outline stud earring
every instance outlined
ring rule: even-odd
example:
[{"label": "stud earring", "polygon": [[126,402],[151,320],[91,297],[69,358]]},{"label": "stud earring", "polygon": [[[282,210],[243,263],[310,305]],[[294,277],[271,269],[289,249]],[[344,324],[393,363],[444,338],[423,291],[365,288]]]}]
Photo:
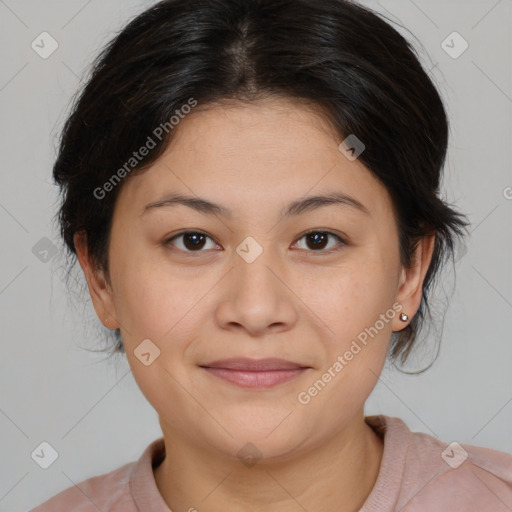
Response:
[{"label": "stud earring", "polygon": [[407,315],[403,313],[400,316],[400,320],[404,322],[406,322],[408,319],[408,315]]}]

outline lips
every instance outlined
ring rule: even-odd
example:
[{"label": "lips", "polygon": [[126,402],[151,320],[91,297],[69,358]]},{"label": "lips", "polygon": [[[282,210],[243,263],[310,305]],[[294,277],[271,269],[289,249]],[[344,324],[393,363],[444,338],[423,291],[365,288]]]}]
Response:
[{"label": "lips", "polygon": [[261,371],[291,370],[295,370],[303,368],[308,368],[297,363],[281,359],[274,358],[258,359],[260,360],[244,358],[230,358],[232,359],[219,360],[201,366],[208,368],[220,368],[230,370],[263,372]]},{"label": "lips", "polygon": [[293,362],[281,359],[271,358],[265,359],[231,358],[233,359],[219,360],[200,366],[204,369],[211,375],[224,381],[242,388],[269,388],[289,381],[297,377],[306,371],[309,367]]}]

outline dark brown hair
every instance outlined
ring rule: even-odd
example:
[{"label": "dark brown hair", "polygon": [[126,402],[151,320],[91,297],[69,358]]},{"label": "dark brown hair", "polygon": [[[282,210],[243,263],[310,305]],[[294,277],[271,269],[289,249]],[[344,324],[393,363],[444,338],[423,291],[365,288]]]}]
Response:
[{"label": "dark brown hair", "polygon": [[[420,309],[404,330],[394,333],[390,349],[390,359],[405,362],[429,310],[428,292],[445,259],[454,253],[455,236],[464,237],[466,219],[438,196],[448,143],[448,121],[440,94],[420,63],[416,52],[403,36],[379,15],[353,1],[339,0],[166,0],[155,4],[126,25],[104,49],[94,62],[91,75],[75,101],[62,132],[58,156],[53,169],[54,179],[61,189],[62,201],[58,217],[61,233],[73,262],[76,254],[73,239],[75,232],[86,231],[89,252],[97,266],[108,274],[108,243],[113,211],[122,183],[108,188],[108,193],[97,193],[116,174],[124,179],[144,171],[163,153],[174,133],[169,121],[192,99],[202,105],[226,99],[250,102],[265,97],[279,95],[311,102],[319,107],[339,134],[341,140],[354,133],[367,147],[359,159],[389,191],[397,214],[402,264],[408,267],[420,239],[435,230],[435,250],[424,282]],[[168,127],[146,157],[127,172],[119,172],[160,125]],[[120,332],[115,330],[116,342],[114,352],[124,352]]]}]

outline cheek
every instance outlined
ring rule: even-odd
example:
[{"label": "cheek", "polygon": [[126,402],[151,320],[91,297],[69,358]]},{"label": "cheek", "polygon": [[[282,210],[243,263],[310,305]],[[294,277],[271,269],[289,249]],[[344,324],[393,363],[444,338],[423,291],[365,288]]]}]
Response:
[{"label": "cheek", "polygon": [[318,417],[330,418],[327,423],[333,420],[341,409],[348,414],[355,412],[367,398],[376,385],[386,359],[392,332],[392,321],[397,314],[393,307],[394,298],[390,290],[391,284],[376,268],[372,272],[368,266],[365,272],[344,272],[339,275],[335,285],[331,285],[323,298],[324,306],[317,311],[326,327],[323,340],[325,352],[324,363],[309,384],[311,386],[303,389],[302,400],[310,400],[313,405],[308,410]]},{"label": "cheek", "polygon": [[132,254],[131,258],[119,259],[115,274],[113,285],[115,292],[115,306],[118,319],[122,326],[121,330],[126,344],[131,345],[139,343],[145,338],[154,339],[159,345],[168,336],[176,337],[176,332],[181,332],[188,322],[194,321],[195,305],[204,293],[204,280],[190,279],[185,276],[170,265],[166,266],[153,260],[148,256]]},{"label": "cheek", "polygon": [[[353,258],[346,260],[343,265],[316,273],[310,273],[300,279],[301,285],[299,295],[310,308],[322,321],[330,334],[329,338],[336,347],[340,348],[376,322],[384,314],[391,309],[390,316],[393,311],[392,307],[395,297],[395,277],[387,261],[375,254],[373,258],[370,250],[365,254],[360,253]],[[387,324],[383,330],[389,334],[391,326]]]},{"label": "cheek", "polygon": [[363,403],[374,388],[386,359],[392,332],[392,321],[397,314],[393,307],[395,301],[394,288],[394,275],[391,261],[383,257],[379,251],[368,250],[363,257],[356,258],[331,274],[330,285],[326,287],[323,297],[319,295],[314,298],[319,315],[329,329],[325,338],[326,357],[325,364],[317,376],[316,382],[323,377],[330,382],[324,388],[322,383],[314,384],[313,394],[318,392],[318,401],[315,397],[318,414],[322,414],[322,408],[333,403],[340,407],[356,410]]}]

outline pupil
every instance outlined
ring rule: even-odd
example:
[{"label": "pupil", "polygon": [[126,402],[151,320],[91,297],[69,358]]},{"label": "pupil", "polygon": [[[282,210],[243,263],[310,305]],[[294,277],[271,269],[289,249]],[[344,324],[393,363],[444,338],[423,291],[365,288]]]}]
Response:
[{"label": "pupil", "polygon": [[[313,241],[313,247],[315,248],[319,248],[320,246],[327,238],[325,233],[311,233],[309,236],[309,240]],[[325,246],[325,242],[322,246],[323,247]]]},{"label": "pupil", "polygon": [[[202,247],[201,243],[204,242],[204,235],[196,233],[194,234],[190,234],[186,236],[185,237],[185,243],[184,243],[187,248],[187,249],[202,248]],[[191,242],[190,245],[186,242]]]}]

